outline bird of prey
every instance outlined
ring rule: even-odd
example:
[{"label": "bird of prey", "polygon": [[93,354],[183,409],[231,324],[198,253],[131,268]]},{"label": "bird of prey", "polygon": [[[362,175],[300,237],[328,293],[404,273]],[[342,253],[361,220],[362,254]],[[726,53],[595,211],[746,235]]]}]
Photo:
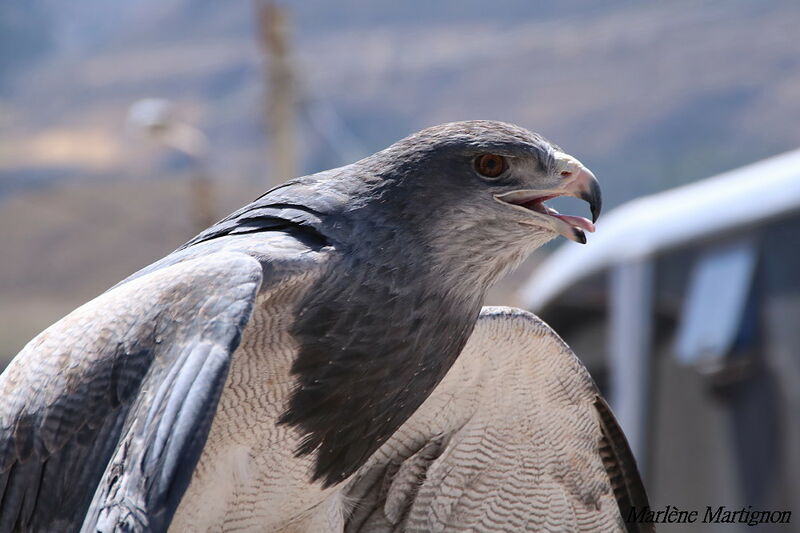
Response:
[{"label": "bird of prey", "polygon": [[638,528],[623,521],[626,511],[647,502],[623,434],[584,368],[559,338],[534,316],[518,310],[481,307],[488,287],[540,245],[560,234],[580,243],[594,227],[587,219],[559,214],[543,202],[565,194],[587,200],[595,220],[600,210],[600,191],[594,176],[581,163],[538,135],[516,126],[492,121],[468,121],[424,129],[359,162],[286,182],[204,231],[171,254],[136,273],[51,326],[26,345],[0,377],[0,532],[323,531],[607,531]]}]

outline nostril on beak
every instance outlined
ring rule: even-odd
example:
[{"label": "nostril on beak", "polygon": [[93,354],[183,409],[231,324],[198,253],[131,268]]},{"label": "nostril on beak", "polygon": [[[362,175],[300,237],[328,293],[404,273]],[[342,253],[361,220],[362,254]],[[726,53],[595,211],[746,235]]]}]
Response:
[{"label": "nostril on beak", "polygon": [[570,171],[561,171],[560,174],[561,177],[565,178],[570,177],[573,173]]}]

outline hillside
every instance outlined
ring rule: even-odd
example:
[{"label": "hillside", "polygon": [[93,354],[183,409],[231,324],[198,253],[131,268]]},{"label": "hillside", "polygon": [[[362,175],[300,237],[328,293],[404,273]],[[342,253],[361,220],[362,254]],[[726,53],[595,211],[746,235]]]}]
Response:
[{"label": "hillside", "polygon": [[[747,1],[599,2],[502,2],[493,10],[481,9],[477,3],[412,1],[399,4],[350,0],[335,7],[323,2],[288,3],[301,99],[334,109],[359,142],[361,152],[371,152],[410,132],[430,124],[468,118],[494,118],[516,122],[541,132],[593,164],[612,204],[728,168],[800,145],[800,105],[800,56],[795,31],[800,23],[800,6],[788,0]],[[62,17],[50,16],[55,44],[49,55],[38,51],[32,67],[16,76],[11,94],[0,101],[0,193],[36,182],[89,175],[146,176],[159,157],[136,143],[123,123],[129,103],[139,98],[155,96],[173,99],[187,118],[210,134],[214,167],[228,178],[256,182],[265,176],[261,59],[254,34],[252,4],[148,0],[120,7],[92,0],[80,0]],[[343,163],[306,125],[299,132],[304,172]],[[65,10],[59,3],[46,4],[55,14]]]},{"label": "hillside", "polygon": [[[800,53],[795,29],[800,26],[800,8],[791,0],[638,2],[619,0],[559,2],[497,1],[490,10],[478,2],[373,2],[348,0],[336,3],[316,1],[287,3],[292,23],[292,42],[303,110],[315,106],[333,112],[350,132],[353,157],[371,152],[421,127],[451,120],[490,118],[512,121],[541,132],[587,163],[602,181],[608,206],[800,146]],[[209,167],[222,186],[219,216],[265,190],[269,171],[262,125],[263,72],[255,35],[251,2],[151,0],[125,4],[76,0],[68,5],[50,0],[35,0],[14,18],[20,26],[0,36],[0,47],[13,45],[14,54],[0,54],[0,267],[0,355],[14,353],[31,335],[58,316],[181,243],[192,233],[185,210],[187,163],[125,127],[128,106],[137,99],[156,96],[172,99],[181,118],[207,132],[210,142]],[[301,116],[298,142],[302,169],[307,172],[345,163]]]}]

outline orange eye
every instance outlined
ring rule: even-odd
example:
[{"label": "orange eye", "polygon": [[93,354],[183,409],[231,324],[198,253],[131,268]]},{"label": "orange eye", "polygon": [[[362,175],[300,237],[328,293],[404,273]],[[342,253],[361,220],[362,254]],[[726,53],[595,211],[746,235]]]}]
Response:
[{"label": "orange eye", "polygon": [[506,158],[502,156],[494,154],[482,154],[476,158],[474,163],[476,171],[483,176],[491,178],[497,177],[501,174],[508,168],[508,164]]}]

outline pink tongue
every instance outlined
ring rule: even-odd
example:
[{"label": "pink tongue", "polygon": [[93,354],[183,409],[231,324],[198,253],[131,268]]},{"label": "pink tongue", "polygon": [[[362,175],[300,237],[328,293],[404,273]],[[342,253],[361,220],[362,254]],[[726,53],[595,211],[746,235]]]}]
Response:
[{"label": "pink tongue", "polygon": [[592,222],[587,219],[582,217],[576,216],[557,214],[551,214],[551,216],[555,217],[562,220],[571,226],[576,226],[585,230],[589,232],[595,232],[595,227]]}]

